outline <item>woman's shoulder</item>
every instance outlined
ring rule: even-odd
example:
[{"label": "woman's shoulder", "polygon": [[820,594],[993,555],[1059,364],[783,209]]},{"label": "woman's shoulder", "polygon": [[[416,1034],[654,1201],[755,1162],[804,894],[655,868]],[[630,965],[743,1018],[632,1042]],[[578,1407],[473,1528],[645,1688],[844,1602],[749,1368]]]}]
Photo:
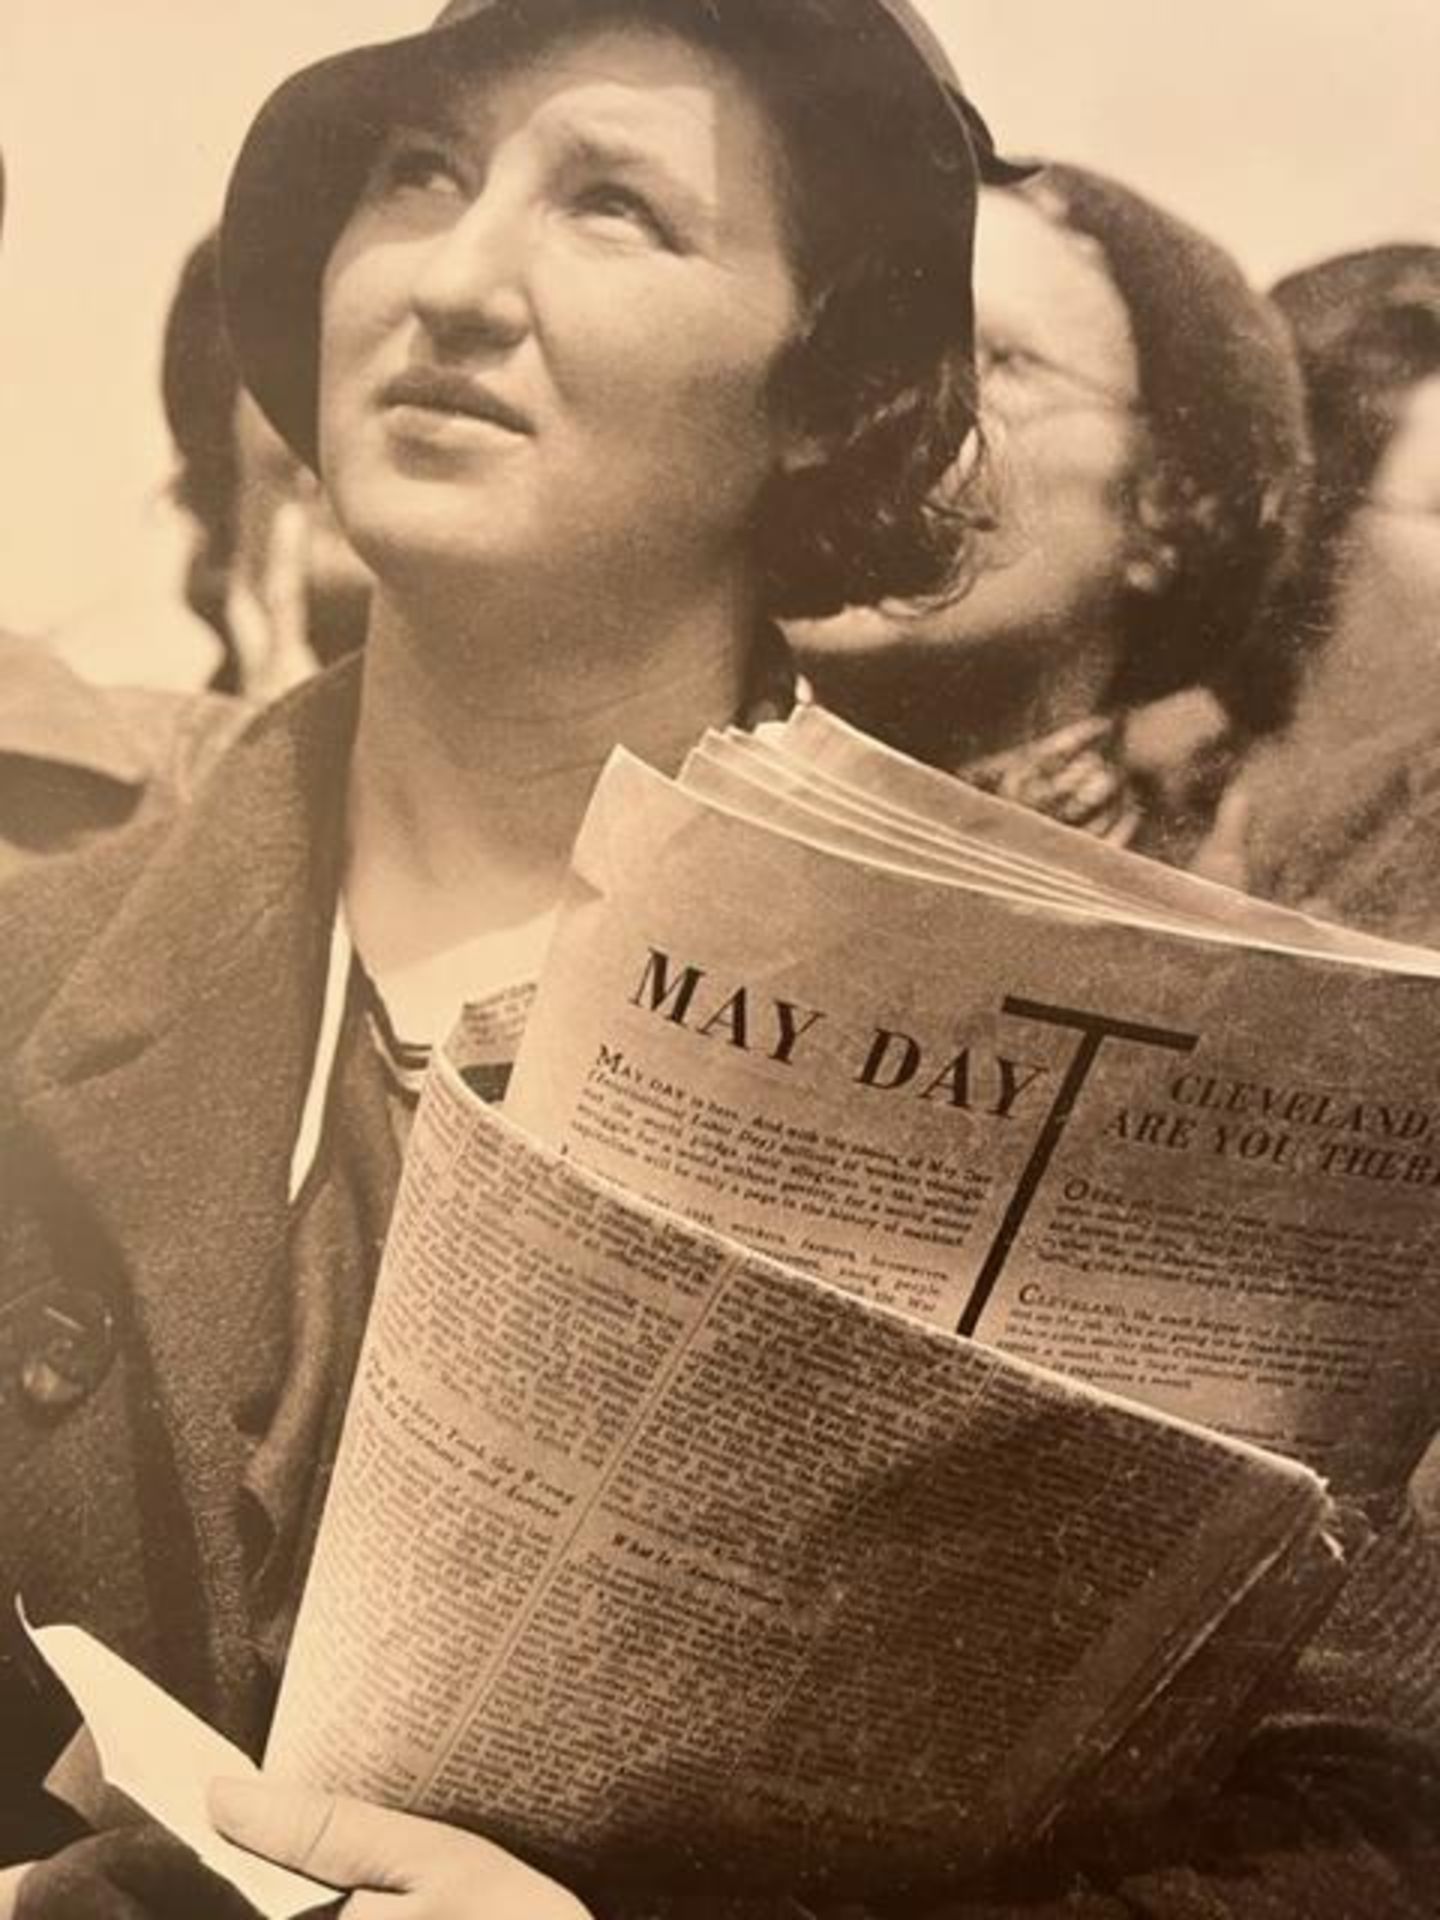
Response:
[{"label": "woman's shoulder", "polygon": [[0,887],[0,958],[7,989],[0,999],[0,1060],[8,1060],[22,1043],[86,952],[104,933],[169,830],[170,820],[157,812],[76,848],[30,865],[6,877]]},{"label": "woman's shoulder", "polygon": [[253,702],[236,696],[206,691],[188,694],[159,689],[120,687],[105,690],[112,725],[135,752],[153,789],[180,803],[192,799],[232,743],[244,732],[260,710]]},{"label": "woman's shoulder", "polygon": [[1249,771],[1245,826],[1247,866],[1253,890],[1390,937],[1440,945],[1440,719],[1428,710],[1353,744],[1319,765],[1299,769],[1281,752]]},{"label": "woman's shoulder", "polygon": [[[225,949],[224,927],[244,933],[276,900],[297,898],[333,867],[349,740],[358,698],[358,673],[343,662],[259,713],[197,713],[167,735],[165,769],[156,772],[157,795],[125,824],[70,850],[49,855],[0,880],[0,963],[7,986],[0,1009],[0,1062],[20,1046],[91,949],[97,949],[85,971],[87,1004],[93,1013],[104,999],[109,968],[119,989],[130,989],[141,972],[154,992],[170,995],[183,985],[186,964]],[[165,959],[165,967],[150,968],[151,955]]]},{"label": "woman's shoulder", "polygon": [[43,642],[0,634],[0,879],[111,834],[144,815],[183,804],[191,798],[254,714],[249,703],[217,694],[94,684],[83,679]]}]

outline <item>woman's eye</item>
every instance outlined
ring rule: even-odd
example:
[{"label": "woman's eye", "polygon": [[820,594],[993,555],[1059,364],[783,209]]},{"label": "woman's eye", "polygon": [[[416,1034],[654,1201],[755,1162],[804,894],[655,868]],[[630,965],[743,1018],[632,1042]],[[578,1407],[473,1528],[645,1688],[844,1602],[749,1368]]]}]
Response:
[{"label": "woman's eye", "polygon": [[627,228],[660,246],[672,250],[675,246],[675,237],[668,224],[645,196],[630,188],[606,182],[585,188],[577,194],[575,204],[577,212],[586,219]]},{"label": "woman's eye", "polygon": [[382,156],[376,170],[376,184],[381,192],[457,193],[461,190],[459,171],[454,161],[443,147],[431,142],[414,141],[395,145]]},{"label": "woman's eye", "polygon": [[1017,346],[990,343],[982,347],[978,355],[981,377],[1022,375],[1030,371],[1038,364],[1037,357],[1025,349]]}]

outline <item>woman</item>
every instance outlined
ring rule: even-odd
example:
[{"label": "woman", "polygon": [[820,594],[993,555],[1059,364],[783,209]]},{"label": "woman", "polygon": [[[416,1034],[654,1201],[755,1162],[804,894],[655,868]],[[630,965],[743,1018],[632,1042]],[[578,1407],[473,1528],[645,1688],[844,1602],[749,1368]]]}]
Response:
[{"label": "woman", "polygon": [[1293,332],[1307,386],[1315,465],[1314,512],[1294,579],[1274,608],[1268,625],[1303,659],[1303,675],[1292,722],[1284,735],[1257,751],[1227,803],[1227,828],[1239,845],[1240,871],[1254,890],[1387,933],[1432,944],[1440,939],[1440,888],[1435,878],[1440,721],[1440,248],[1396,244],[1337,257],[1289,275],[1272,294]]},{"label": "woman", "polygon": [[[767,711],[787,695],[766,615],[827,613],[848,600],[938,591],[964,554],[963,503],[938,513],[930,497],[971,433],[968,264],[975,177],[988,147],[939,55],[894,0],[833,0],[792,8],[504,0],[451,10],[428,35],[311,69],[271,101],[240,159],[224,227],[229,315],[251,389],[297,451],[318,457],[344,527],[378,580],[364,659],[308,687],[255,725],[177,838],[89,861],[26,902],[6,1010],[17,1114],[0,1163],[12,1177],[9,1285],[21,1304],[19,1388],[0,1409],[18,1460],[0,1532],[35,1616],[84,1618],[230,1733],[259,1738],[303,1571],[394,1184],[408,1064],[462,995],[504,988],[531,969],[573,832],[599,764],[617,739],[670,766],[704,723]],[[216,1801],[227,1832],[359,1894],[353,1916],[571,1920],[576,1896],[475,1837],[350,1803],[253,1787]],[[1245,1852],[1247,1822],[1275,1813],[1287,1853],[1338,1804],[1352,1829],[1346,1888],[1392,1896],[1425,1867],[1409,1809],[1375,1840],[1377,1785],[1427,1786],[1418,1751],[1347,1727],[1343,1744],[1278,1728],[1251,1755],[1258,1788],[1197,1819],[1205,1847]],[[144,1829],[67,1846],[19,1878],[20,1918],[237,1910],[173,1845]],[[1093,1868],[1128,1885],[1096,1913],[1143,1911],[1132,1870]],[[1069,1911],[1080,1866],[1037,1860]],[[587,1889],[597,1912],[622,1909],[621,1890]]]},{"label": "woman", "polygon": [[212,231],[197,243],[185,260],[166,321],[160,380],[165,415],[178,465],[173,494],[193,522],[194,541],[186,576],[185,599],[220,644],[209,686],[267,700],[362,643],[369,579],[338,531],[323,492],[270,425],[243,386],[227,334],[219,282],[219,235]]},{"label": "woman", "polygon": [[229,342],[220,293],[218,233],[212,231],[195,244],[184,260],[165,320],[159,393],[176,465],[170,490],[187,548],[180,599],[170,587],[140,606],[123,600],[68,619],[47,642],[81,677],[107,687],[132,682],[182,696],[205,690],[266,702],[363,642],[369,578],[339,532],[315,476],[301,465],[246,392]]},{"label": "woman", "polygon": [[923,758],[1095,833],[1184,864],[1207,823],[1235,741],[1271,724],[1283,707],[1284,679],[1245,650],[1245,634],[1293,539],[1304,437],[1297,375],[1280,328],[1221,249],[1129,188],[1079,167],[1049,165],[1036,180],[983,195],[975,270],[985,428],[993,463],[995,523],[979,544],[972,587],[952,603],[858,614],[796,634],[797,650],[820,698]]},{"label": "woman", "polygon": [[[37,1613],[83,1618],[228,1730],[254,1741],[262,1730],[310,1544],[398,1170],[408,1070],[460,1003],[531,974],[589,789],[616,741],[672,768],[703,727],[775,711],[791,694],[772,615],[822,613],[869,594],[939,591],[964,548],[964,513],[933,508],[933,488],[973,431],[969,266],[977,168],[997,171],[983,130],[923,29],[890,0],[693,9],[664,0],[504,0],[451,6],[429,33],[324,63],[289,82],[260,115],[235,174],[221,237],[227,316],[246,384],[292,449],[321,466],[347,534],[378,580],[363,658],[287,702],[248,736],[178,836],[138,836],[14,905],[4,1171],[14,1235],[3,1272],[19,1383],[0,1403],[7,1476],[0,1554]],[[0,1713],[11,1740],[34,1704],[17,1684]],[[25,1882],[31,1908],[47,1895],[48,1868]],[[40,1845],[22,1821],[15,1852]]]}]

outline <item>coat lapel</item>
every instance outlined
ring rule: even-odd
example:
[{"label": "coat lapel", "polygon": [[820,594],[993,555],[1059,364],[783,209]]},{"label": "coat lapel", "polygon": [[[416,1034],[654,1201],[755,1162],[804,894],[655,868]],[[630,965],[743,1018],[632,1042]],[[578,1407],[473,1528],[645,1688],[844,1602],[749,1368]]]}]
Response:
[{"label": "coat lapel", "polygon": [[254,1677],[237,1521],[237,1491],[246,1451],[232,1414],[258,1320],[283,1260],[289,1159],[312,1060],[339,875],[345,777],[357,703],[358,668],[349,662],[265,715],[227,756],[202,795],[145,869],[103,937],[87,953],[32,1035],[20,1060],[20,1103],[35,1140],[113,1258],[119,1284],[128,1294],[188,1520],[206,1620],[207,1711],[230,1731],[245,1734]]}]

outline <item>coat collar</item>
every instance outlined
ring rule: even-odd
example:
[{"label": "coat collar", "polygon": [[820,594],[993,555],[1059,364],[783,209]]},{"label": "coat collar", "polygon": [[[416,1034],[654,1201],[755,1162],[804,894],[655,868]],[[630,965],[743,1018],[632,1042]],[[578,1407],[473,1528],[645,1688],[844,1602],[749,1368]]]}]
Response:
[{"label": "coat collar", "polygon": [[24,1047],[18,1063],[18,1103],[32,1136],[115,1263],[145,1348],[186,1511],[192,1519],[208,1622],[206,1710],[241,1733],[252,1676],[235,1500],[246,1447],[231,1418],[238,1372],[284,1249],[289,1160],[311,1062],[339,879],[346,770],[358,703],[359,663],[345,662],[264,715],[226,757],[196,803],[145,867],[103,936],[88,949]]}]

